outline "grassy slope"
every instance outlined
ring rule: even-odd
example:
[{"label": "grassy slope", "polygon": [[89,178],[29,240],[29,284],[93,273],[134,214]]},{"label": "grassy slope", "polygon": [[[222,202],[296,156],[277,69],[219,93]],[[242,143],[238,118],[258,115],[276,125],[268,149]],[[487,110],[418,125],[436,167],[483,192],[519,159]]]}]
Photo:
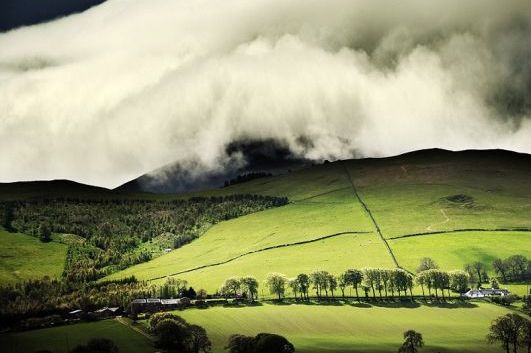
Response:
[{"label": "grassy slope", "polygon": [[[249,274],[254,276],[262,283],[268,272],[281,272],[290,277],[294,277],[300,273],[308,273],[316,269],[324,269],[338,274],[348,268],[360,268],[369,265],[376,267],[392,267],[393,265],[390,258],[385,251],[383,244],[372,234],[364,234],[362,235],[346,235],[317,242],[293,247],[284,247],[243,257],[226,264],[179,275],[178,277],[188,280],[194,288],[205,288],[210,294],[218,289],[225,279],[232,276]],[[263,285],[260,285],[261,290],[266,291]],[[269,295],[265,292],[261,293]]]},{"label": "grassy slope", "polygon": [[67,246],[61,243],[53,241],[49,243],[42,243],[36,238],[24,234],[14,233],[9,233],[0,228],[0,283],[6,283],[35,278],[40,278],[44,276],[55,277],[59,277],[63,271],[66,254]]},{"label": "grassy slope", "polygon": [[[361,195],[368,205],[386,237],[436,230],[449,230],[463,228],[504,228],[531,227],[531,220],[528,216],[531,212],[531,184],[528,177],[531,172],[531,158],[496,152],[477,154],[467,152],[459,154],[450,154],[441,152],[431,153],[419,152],[398,158],[382,159],[355,160],[346,162]],[[473,197],[473,204],[457,204],[446,201],[445,197],[462,194]]]},{"label": "grassy slope", "polygon": [[[347,179],[343,170],[337,166],[326,168],[321,166],[314,169],[309,173],[301,172],[282,177],[281,185],[289,185],[290,195],[295,200],[290,205],[249,215],[215,225],[203,236],[192,243],[147,263],[137,265],[109,277],[116,278],[133,274],[141,279],[148,279],[174,273],[207,264],[219,262],[252,251],[267,247],[309,240],[341,232],[356,231],[372,231],[372,226],[357,200],[353,198]],[[372,251],[358,253],[356,263],[381,264],[388,255],[383,252],[379,254]],[[342,237],[337,240],[327,242],[329,249],[326,254],[333,257],[333,249],[342,250],[351,246],[353,240]],[[305,251],[308,259],[318,255],[322,257],[318,246],[314,244],[297,247],[296,251]],[[380,247],[375,234],[364,237],[363,243],[371,242]],[[278,262],[260,269],[267,271],[279,271]],[[261,258],[271,258],[271,252],[251,256]],[[280,183],[278,179],[273,178],[265,184]],[[243,184],[247,189],[252,182]],[[320,184],[325,186],[319,189],[315,188]],[[292,263],[299,261],[292,257]],[[303,176],[308,179],[305,185]],[[254,181],[264,183],[263,179]],[[248,258],[241,260],[248,263]],[[210,282],[205,286],[212,287]],[[267,189],[259,193],[267,193]],[[292,175],[295,181],[290,181]],[[343,262],[339,265],[349,265]]]},{"label": "grassy slope", "polygon": [[3,352],[9,353],[13,352],[26,352],[30,353],[45,349],[49,350],[55,353],[68,353],[67,346],[71,349],[78,344],[83,344],[92,338],[107,338],[112,340],[118,345],[120,352],[129,353],[143,353],[156,352],[149,340],[131,329],[113,320],[106,320],[104,321],[89,323],[83,323],[67,326],[0,335],[0,346]]},{"label": "grassy slope", "polygon": [[[527,178],[530,164],[505,163],[506,155],[487,158],[438,152],[427,154],[421,152],[396,158],[356,160],[317,166],[277,177],[259,179],[225,188],[201,193],[201,195],[217,195],[231,193],[252,193],[289,196],[292,202],[289,206],[258,213],[218,224],[208,231],[206,235],[193,243],[150,262],[132,267],[111,277],[116,278],[133,274],[142,279],[154,278],[207,264],[219,262],[247,252],[268,246],[299,241],[344,231],[373,230],[371,222],[352,193],[344,167],[348,168],[360,195],[371,210],[385,237],[389,238],[411,233],[469,228],[514,228],[531,226],[531,186]],[[277,271],[292,275],[303,269],[326,268],[336,273],[352,266],[382,266],[389,263],[389,256],[374,232],[371,236],[356,237],[364,244],[371,240],[370,251],[351,252],[350,257],[342,253],[359,248],[351,237],[340,237],[302,246],[273,250],[244,257],[228,264],[180,275],[192,283],[208,289],[217,287],[223,278],[230,275],[253,274],[261,278],[266,272]],[[477,232],[407,238],[388,241],[402,266],[413,270],[422,256],[433,256],[445,269],[461,268],[464,263],[479,260],[489,261],[494,257],[501,257],[517,253],[529,256],[530,233]],[[462,194],[473,197],[473,203],[454,204],[446,200],[447,196]]]},{"label": "grassy slope", "polygon": [[222,352],[229,336],[235,333],[254,335],[260,332],[281,333],[293,342],[298,352],[316,353],[325,352],[395,352],[402,341],[401,333],[407,329],[415,329],[423,334],[426,345],[421,351],[426,353],[445,352],[473,353],[478,352],[499,352],[499,347],[487,345],[484,338],[490,323],[493,319],[506,313],[506,309],[489,304],[479,303],[467,308],[452,308],[420,306],[415,308],[363,307],[344,305],[340,306],[290,305],[279,306],[267,304],[255,307],[235,308],[216,307],[207,310],[193,309],[177,313],[188,321],[205,327],[214,345],[214,352]]},{"label": "grassy slope", "polygon": [[427,256],[433,258],[444,270],[461,269],[466,263],[470,263],[472,259],[483,262],[490,268],[493,259],[497,257],[504,258],[518,253],[531,258],[531,236],[525,233],[517,232],[460,232],[456,233],[450,233],[429,235],[395,239],[389,242],[400,264],[413,272],[418,265],[421,258]]}]

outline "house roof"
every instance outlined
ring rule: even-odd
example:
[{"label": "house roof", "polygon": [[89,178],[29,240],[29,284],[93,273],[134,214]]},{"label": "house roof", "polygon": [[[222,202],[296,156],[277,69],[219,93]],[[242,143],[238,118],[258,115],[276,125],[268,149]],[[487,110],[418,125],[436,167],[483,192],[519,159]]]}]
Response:
[{"label": "house roof", "polygon": [[478,288],[480,289],[473,289],[469,290],[466,294],[481,294],[485,295],[494,294],[508,294],[511,292],[506,289],[482,288]]},{"label": "house roof", "polygon": [[101,313],[106,311],[110,311],[114,313],[115,312],[119,310],[119,307],[103,307],[105,308],[101,308],[95,311],[97,313]]},{"label": "house roof", "polygon": [[81,313],[84,311],[80,309],[78,309],[76,310],[70,311],[69,314],[76,314]]},{"label": "house roof", "polygon": [[160,300],[162,305],[167,305],[178,304],[180,303],[180,299],[162,299]]},{"label": "house roof", "polygon": [[131,302],[133,303],[138,304],[144,304],[146,303],[146,299],[135,299]]}]

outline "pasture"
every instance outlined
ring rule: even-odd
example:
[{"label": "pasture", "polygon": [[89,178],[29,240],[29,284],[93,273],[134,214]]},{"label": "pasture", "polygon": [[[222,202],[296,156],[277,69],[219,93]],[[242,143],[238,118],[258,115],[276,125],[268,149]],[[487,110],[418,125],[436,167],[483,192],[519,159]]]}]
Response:
[{"label": "pasture", "polygon": [[[345,232],[372,232],[372,226],[363,211],[359,203],[347,191],[338,191],[315,197],[311,200],[302,201],[285,206],[256,213],[219,223],[211,228],[200,238],[185,246],[149,262],[137,265],[110,276],[108,279],[117,278],[134,274],[138,279],[150,279],[206,265],[225,261],[240,255],[270,247],[307,241]],[[364,254],[360,253],[357,260],[361,260]],[[311,250],[304,253],[312,257]],[[378,239],[373,235],[373,243]],[[320,252],[318,248],[314,251]]]},{"label": "pasture", "polygon": [[531,258],[531,233],[527,232],[473,232],[459,232],[425,235],[394,239],[388,241],[400,264],[405,268],[411,271],[415,271],[422,257],[432,257],[443,270],[462,269],[465,264],[475,261],[483,262],[491,272],[492,270],[492,261],[496,258],[505,258],[515,254],[520,254]]},{"label": "pasture", "polygon": [[295,345],[297,352],[311,353],[332,352],[363,352],[380,353],[396,351],[402,342],[402,333],[408,329],[415,329],[423,334],[426,345],[421,352],[462,353],[499,352],[499,347],[486,344],[485,339],[490,322],[497,317],[508,312],[506,309],[485,303],[473,303],[463,307],[454,305],[397,307],[359,305],[305,305],[301,304],[283,305],[264,304],[252,307],[218,307],[207,309],[191,309],[176,313],[190,322],[205,327],[213,344],[213,353],[224,352],[223,348],[231,334],[255,335],[260,332],[278,333],[284,335]]},{"label": "pasture", "polygon": [[66,353],[75,346],[80,344],[84,344],[92,338],[107,338],[113,340],[119,348],[121,353],[150,353],[155,351],[150,341],[145,337],[126,326],[114,320],[105,320],[100,322],[85,323],[21,332],[0,334],[0,345],[3,353],[32,353],[41,350],[48,350],[54,353]]},{"label": "pasture", "polygon": [[56,278],[60,277],[63,270],[67,249],[67,245],[54,241],[45,244],[35,237],[24,234],[16,233],[10,233],[0,228],[0,283],[11,283],[22,280],[41,278],[45,276],[52,278]]},{"label": "pasture", "polygon": [[[431,164],[423,160],[403,158],[399,163],[391,159],[337,162],[303,169],[281,176],[259,179],[225,188],[201,193],[216,195],[222,193],[251,193],[291,197],[289,205],[249,215],[215,225],[196,241],[151,261],[131,267],[106,278],[113,279],[134,275],[140,279],[153,279],[173,274],[186,279],[193,285],[210,290],[216,290],[225,277],[250,274],[261,280],[267,272],[280,272],[292,276],[300,272],[324,269],[336,274],[351,267],[393,267],[392,260],[368,215],[353,192],[350,178],[376,221],[400,265],[413,272],[422,257],[433,257],[445,270],[462,269],[464,264],[482,260],[489,266],[493,258],[521,254],[530,257],[531,232],[481,231],[432,234],[394,239],[403,235],[465,229],[525,229],[531,226],[531,221],[528,216],[531,212],[531,191],[520,173],[509,170],[494,174],[492,178],[485,177],[482,165],[473,173],[474,166],[458,161],[453,168],[445,163]],[[373,232],[354,236],[343,235],[313,243],[251,253],[266,248],[317,239],[341,232]],[[504,177],[511,178],[511,185],[502,186]],[[459,172],[458,167],[466,171]]]}]

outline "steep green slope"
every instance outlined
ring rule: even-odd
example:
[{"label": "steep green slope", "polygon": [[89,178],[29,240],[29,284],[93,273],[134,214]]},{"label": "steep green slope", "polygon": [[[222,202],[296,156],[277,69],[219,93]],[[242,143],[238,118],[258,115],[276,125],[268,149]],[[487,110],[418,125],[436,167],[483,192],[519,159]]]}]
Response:
[{"label": "steep green slope", "polygon": [[322,269],[338,274],[349,268],[377,267],[386,268],[394,267],[392,260],[387,253],[383,243],[372,234],[344,234],[339,236],[305,244],[277,248],[266,251],[243,256],[224,264],[204,268],[188,273],[178,274],[179,278],[185,279],[195,288],[204,288],[210,293],[214,293],[221,285],[225,279],[233,276],[252,275],[260,282],[261,295],[270,296],[263,282],[269,272],[278,272],[283,273],[289,277],[295,277],[300,273],[309,273],[317,269]]},{"label": "steep green slope", "polygon": [[531,174],[531,158],[527,155],[521,155],[504,151],[468,151],[456,153],[437,150],[433,151],[421,151],[397,157],[380,159],[353,160],[345,162],[360,195],[367,204],[385,236],[390,237],[414,233],[471,228],[493,229],[500,228],[531,228],[531,184],[528,179]]},{"label": "steep green slope", "polygon": [[[531,227],[531,184],[528,180],[531,170],[531,161],[529,157],[501,151],[468,152],[454,153],[436,150],[418,152],[392,158],[353,160],[325,164],[300,170],[281,176],[259,179],[225,188],[199,193],[203,195],[217,195],[231,193],[252,193],[290,197],[291,205],[218,224],[197,241],[150,262],[129,268],[110,277],[117,278],[134,274],[141,279],[156,279],[173,273],[185,278],[195,285],[209,289],[217,287],[224,276],[252,274],[262,278],[267,272],[274,271],[295,275],[298,269],[305,270],[322,268],[338,272],[352,266],[393,266],[391,253],[401,266],[413,271],[421,257],[433,256],[447,269],[462,268],[464,263],[521,253],[528,256],[531,232],[501,233],[493,230],[519,229],[524,231]],[[371,243],[371,251],[359,251],[360,245],[352,245],[353,238],[342,236],[316,243],[287,247],[280,250],[267,248],[271,246],[296,243],[348,231],[371,231],[370,235],[356,236],[364,244]],[[443,236],[421,235],[416,238],[391,239],[405,235],[474,228],[474,234],[459,232]],[[381,230],[382,237],[388,239],[389,252],[376,227]],[[351,251],[350,257],[342,255],[345,250]],[[247,254],[261,249],[266,249],[258,254]]]},{"label": "steep green slope", "polygon": [[0,228],[0,283],[9,283],[21,280],[40,278],[44,276],[48,276],[52,278],[59,278],[63,270],[66,256],[67,245],[53,241],[49,243],[42,243],[37,238],[18,233],[9,233]]},{"label": "steep green slope", "polygon": [[[348,192],[337,191],[281,207],[249,215],[215,225],[204,235],[192,243],[149,262],[131,267],[108,278],[118,278],[134,274],[138,279],[150,279],[177,273],[206,265],[219,263],[250,252],[281,245],[297,243],[321,238],[345,232],[372,232],[371,225],[357,201],[350,196]],[[371,234],[366,238],[376,241],[378,240],[375,235]],[[347,244],[337,243],[338,250],[342,248]],[[276,266],[269,266],[262,269],[274,270]],[[372,262],[370,257],[366,257],[367,262]],[[384,251],[380,256],[387,256]],[[312,257],[311,251],[307,256]],[[315,252],[320,252],[316,247]]]}]

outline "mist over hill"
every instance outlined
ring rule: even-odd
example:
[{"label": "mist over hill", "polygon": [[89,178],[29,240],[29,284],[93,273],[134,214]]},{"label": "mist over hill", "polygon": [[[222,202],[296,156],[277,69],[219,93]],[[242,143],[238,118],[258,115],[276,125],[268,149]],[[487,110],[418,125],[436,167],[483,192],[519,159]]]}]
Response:
[{"label": "mist over hill", "polygon": [[[256,142],[249,144],[240,144],[234,151],[238,151],[239,163],[235,163],[235,168],[219,172],[215,174],[194,175],[183,166],[176,163],[145,174],[118,187],[115,191],[126,192],[181,193],[221,188],[224,182],[237,175],[260,171],[270,172],[274,175],[283,175],[295,170],[303,171],[315,165],[313,161],[297,159],[284,148]],[[519,174],[531,173],[531,155],[503,150],[478,150],[450,151],[442,149],[427,149],[407,153],[396,156],[380,158],[363,158],[351,160],[354,165],[359,165],[360,170],[367,168],[371,169],[370,178],[363,182],[368,185],[386,178],[393,180],[397,169],[404,165],[426,167],[427,179],[432,172],[432,177],[441,180],[445,180],[444,175],[466,175],[470,173],[477,176],[484,174],[486,177],[515,172]],[[393,170],[389,176],[387,170]]]}]

